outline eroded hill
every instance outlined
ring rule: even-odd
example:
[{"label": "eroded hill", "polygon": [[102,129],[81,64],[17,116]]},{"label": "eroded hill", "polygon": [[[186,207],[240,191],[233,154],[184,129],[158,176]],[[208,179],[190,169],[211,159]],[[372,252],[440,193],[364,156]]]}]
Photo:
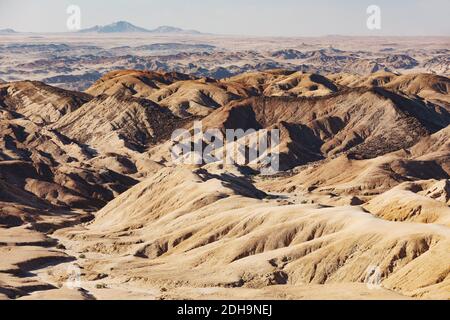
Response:
[{"label": "eroded hill", "polygon": [[[13,82],[0,84],[0,297],[9,299],[65,297],[73,299],[112,298],[309,298],[450,298],[450,226],[449,197],[450,166],[448,78],[430,74],[399,75],[389,72],[380,72],[365,76],[344,73],[323,75],[279,70],[256,72],[219,80],[174,73],[131,71],[124,70],[106,74],[84,93],[54,88],[38,82]],[[194,121],[200,121],[205,129],[280,130],[280,172],[271,176],[262,175],[261,166],[214,163],[176,165],[171,158],[171,133],[176,129],[192,130]],[[373,267],[380,273],[380,288],[371,291],[364,283]],[[73,267],[80,271],[82,287],[71,291],[66,285]],[[341,53],[328,49],[301,58],[327,61]],[[392,56],[378,63],[408,66],[416,62],[403,56]],[[277,57],[288,60],[298,58],[299,51],[276,52]]]}]

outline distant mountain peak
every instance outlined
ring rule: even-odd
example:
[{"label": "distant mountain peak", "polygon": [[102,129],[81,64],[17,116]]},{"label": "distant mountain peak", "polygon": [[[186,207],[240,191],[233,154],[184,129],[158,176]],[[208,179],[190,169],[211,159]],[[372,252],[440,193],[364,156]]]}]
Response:
[{"label": "distant mountain peak", "polygon": [[128,22],[124,21],[118,21],[108,25],[102,26],[98,26],[98,25],[91,28],[81,30],[80,32],[88,33],[92,32],[99,33],[127,33],[146,32],[150,32],[149,30],[136,26]]},{"label": "distant mountain peak", "polygon": [[0,29],[0,34],[9,34],[18,33],[15,30],[8,28],[4,29]]},{"label": "distant mountain peak", "polygon": [[151,32],[156,33],[174,33],[193,34],[200,34],[200,32],[195,30],[187,30],[180,28],[171,26],[163,25],[165,26],[160,26],[152,30],[151,31]]},{"label": "distant mountain peak", "polygon": [[152,32],[169,33],[173,33],[185,31],[183,29],[171,26],[169,26],[163,25],[165,26],[160,26],[152,30]]},{"label": "distant mountain peak", "polygon": [[103,26],[98,25],[93,27],[81,30],[80,32],[85,33],[139,33],[137,32],[146,33],[171,34],[200,34],[200,32],[195,30],[185,30],[177,27],[169,26],[160,26],[152,30],[149,30],[132,24],[126,21],[119,21]]}]

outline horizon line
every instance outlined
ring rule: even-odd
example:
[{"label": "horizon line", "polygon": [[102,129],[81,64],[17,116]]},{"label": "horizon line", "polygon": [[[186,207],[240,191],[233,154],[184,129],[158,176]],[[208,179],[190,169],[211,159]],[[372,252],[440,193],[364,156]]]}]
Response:
[{"label": "horizon line", "polygon": [[[208,35],[221,36],[253,37],[258,38],[270,38],[274,37],[285,38],[311,38],[334,37],[378,37],[376,38],[388,37],[450,37],[450,34],[432,34],[428,35],[420,34],[392,34],[388,35],[384,34],[375,34],[371,35],[367,34],[333,34],[301,35],[256,35],[252,34],[224,33],[205,32],[195,28],[184,28],[175,26],[168,24],[162,24],[155,27],[147,28],[149,27],[143,27],[131,22],[124,20],[117,20],[110,23],[102,25],[103,24],[97,24],[79,29],[75,31],[20,31],[10,27],[0,28],[0,30],[12,30],[13,32],[8,34],[8,33],[1,35],[27,34],[84,34],[81,31],[88,30],[97,27],[102,27],[109,26],[116,23],[123,22],[148,31],[136,32],[90,32],[86,32],[85,34],[111,35],[118,34],[146,34],[158,29],[158,28],[165,27],[177,28],[187,32],[192,31],[189,35],[196,36]],[[178,33],[159,33],[160,35],[169,34],[174,35]],[[177,34],[181,34],[181,32]]]}]

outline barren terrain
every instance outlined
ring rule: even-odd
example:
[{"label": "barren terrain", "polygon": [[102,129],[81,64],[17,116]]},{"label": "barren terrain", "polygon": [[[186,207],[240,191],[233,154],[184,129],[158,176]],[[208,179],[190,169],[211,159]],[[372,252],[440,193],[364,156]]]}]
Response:
[{"label": "barren terrain", "polygon": [[[152,36],[46,35],[19,34],[0,37],[0,129],[0,299],[450,299],[450,119],[449,38],[356,38],[344,37],[264,39],[204,35]],[[172,162],[170,134],[176,129],[192,130],[194,121],[201,121],[204,128],[253,130],[280,129],[280,173],[263,175],[264,166],[258,163],[181,165]],[[369,281],[374,269],[380,278],[375,286]]]}]

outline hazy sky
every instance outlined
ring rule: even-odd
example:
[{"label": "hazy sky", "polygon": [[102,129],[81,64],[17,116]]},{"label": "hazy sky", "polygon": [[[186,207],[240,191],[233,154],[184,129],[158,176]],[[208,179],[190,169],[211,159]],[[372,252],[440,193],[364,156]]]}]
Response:
[{"label": "hazy sky", "polygon": [[[110,23],[114,21],[125,20],[144,28],[154,28],[160,25],[169,25],[211,33],[272,36],[310,36],[334,34],[357,35],[450,35],[450,0],[276,0],[0,0],[0,28],[11,28],[21,31],[46,32],[66,32],[67,8],[71,3],[81,7],[83,28]],[[366,26],[367,15],[366,8],[373,3],[381,8],[382,29],[378,31],[369,31]]]}]

